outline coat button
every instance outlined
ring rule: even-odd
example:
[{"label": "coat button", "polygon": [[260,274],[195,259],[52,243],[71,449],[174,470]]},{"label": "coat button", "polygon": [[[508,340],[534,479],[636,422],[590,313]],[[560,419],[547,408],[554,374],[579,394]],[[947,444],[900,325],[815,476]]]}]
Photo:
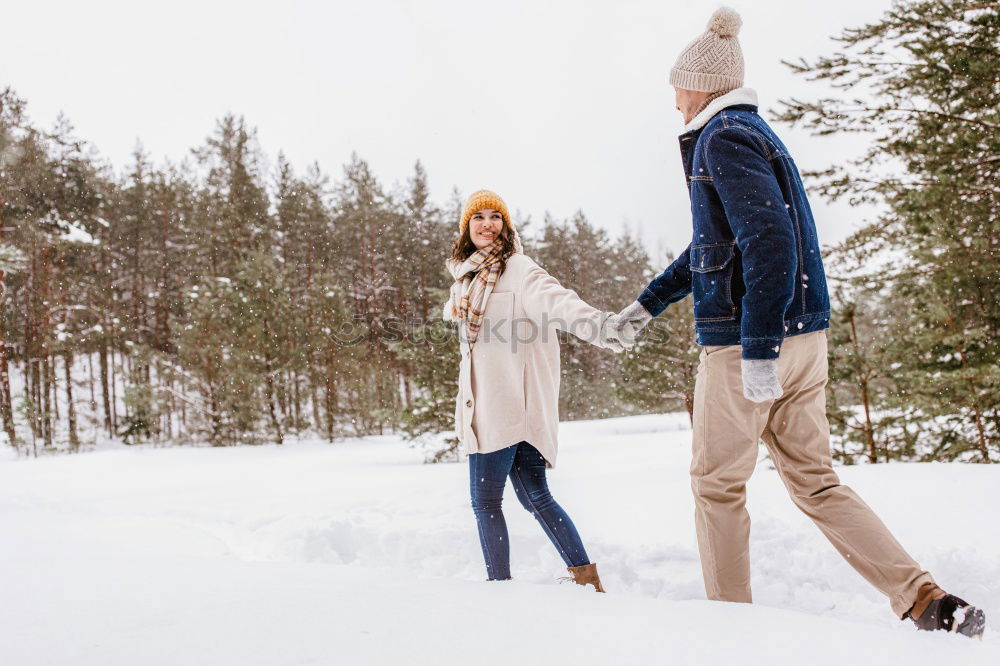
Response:
[{"label": "coat button", "polygon": [[472,406],[472,400],[470,399],[471,400],[467,400],[465,404],[466,406],[471,408]]}]

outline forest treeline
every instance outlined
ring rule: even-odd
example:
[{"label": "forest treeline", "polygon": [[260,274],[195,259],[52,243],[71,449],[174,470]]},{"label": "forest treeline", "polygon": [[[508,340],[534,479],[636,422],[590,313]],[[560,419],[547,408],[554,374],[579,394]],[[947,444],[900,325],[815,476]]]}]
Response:
[{"label": "forest treeline", "polygon": [[[387,189],[364,160],[355,155],[334,178],[315,164],[298,173],[281,153],[273,163],[260,151],[255,130],[237,115],[221,118],[204,142],[179,164],[156,162],[139,147],[125,167],[108,165],[63,117],[50,130],[36,127],[15,90],[0,93],[0,439],[24,452],[79,450],[109,437],[132,443],[280,443],[290,436],[337,438],[391,432],[419,435],[450,431],[458,363],[454,330],[439,317],[450,281],[442,265],[455,236],[461,193],[444,202],[431,201],[427,174],[418,161],[407,183]],[[814,195],[881,203],[880,215],[827,255],[833,295],[829,398],[837,458],[848,463],[891,459],[1000,461],[1000,401],[997,206],[1000,160],[998,12],[957,2],[899,2],[880,22],[841,34],[838,54],[789,66],[808,77],[830,80],[846,92],[864,82],[869,99],[786,100],[772,118],[824,134],[871,132],[871,149],[854,163],[807,174]],[[569,420],[691,408],[697,359],[689,303],[683,302],[660,317],[635,350],[619,356],[564,337],[561,417]],[[615,311],[628,304],[670,258],[649,256],[632,233],[614,237],[579,213],[568,219],[516,219],[528,254],[593,305]],[[447,458],[452,449],[434,448],[430,458]]]},{"label": "forest treeline", "polygon": [[[0,93],[4,294],[3,303],[3,423],[7,441],[31,451],[78,447],[106,436],[129,441],[209,442],[214,445],[281,441],[290,434],[336,438],[402,430],[412,435],[449,429],[457,378],[457,341],[440,315],[450,282],[443,264],[457,233],[459,194],[443,206],[429,200],[426,173],[418,161],[407,184],[391,191],[382,186],[365,161],[355,155],[335,180],[314,166],[299,175],[281,154],[269,169],[252,130],[239,116],[222,117],[206,141],[181,165],[158,165],[138,149],[131,164],[118,173],[100,160],[64,120],[46,132],[34,126],[25,112],[26,104],[10,89]],[[615,311],[628,303],[651,276],[650,259],[635,238],[626,234],[614,240],[579,214],[568,220],[518,221],[526,236],[526,250],[590,302]],[[600,417],[636,412],[628,390],[615,391],[624,370],[612,355],[567,339],[564,418]],[[670,372],[651,388],[663,397],[642,400],[642,409],[675,409],[681,386],[670,387]],[[672,342],[688,352],[692,337],[686,331]]]}]

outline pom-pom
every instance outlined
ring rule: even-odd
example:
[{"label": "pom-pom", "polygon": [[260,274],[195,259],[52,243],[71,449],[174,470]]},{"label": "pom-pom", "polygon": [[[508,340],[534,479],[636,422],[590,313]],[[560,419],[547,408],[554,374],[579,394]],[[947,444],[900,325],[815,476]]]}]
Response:
[{"label": "pom-pom", "polygon": [[731,38],[736,37],[742,25],[742,20],[740,16],[734,9],[727,7],[721,7],[713,13],[709,20],[707,27],[709,31],[716,33],[719,37],[726,38]]}]

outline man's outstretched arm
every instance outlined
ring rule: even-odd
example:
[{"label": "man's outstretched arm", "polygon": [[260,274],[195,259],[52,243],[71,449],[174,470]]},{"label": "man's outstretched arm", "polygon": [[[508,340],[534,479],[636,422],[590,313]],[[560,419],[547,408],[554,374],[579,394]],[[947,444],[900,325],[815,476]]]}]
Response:
[{"label": "man's outstretched arm", "polygon": [[682,299],[691,291],[690,245],[679,257],[658,276],[654,278],[634,302],[622,310],[619,314],[620,339],[627,348],[634,344],[636,334],[654,317],[662,313],[669,305]]},{"label": "man's outstretched arm", "polygon": [[670,305],[686,297],[691,291],[690,246],[687,247],[675,261],[664,270],[661,274],[654,278],[639,296],[637,300],[652,317],[658,316]]}]

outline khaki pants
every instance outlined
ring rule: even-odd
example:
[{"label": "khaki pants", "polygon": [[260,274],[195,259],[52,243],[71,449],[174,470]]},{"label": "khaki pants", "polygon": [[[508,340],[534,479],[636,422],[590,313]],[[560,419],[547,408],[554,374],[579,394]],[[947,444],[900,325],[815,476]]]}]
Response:
[{"label": "khaki pants", "polygon": [[697,534],[707,596],[713,600],[751,602],[749,554],[750,519],[745,507],[745,485],[755,468],[759,439],[763,439],[779,474],[796,506],[812,519],[843,557],[870,583],[889,598],[896,616],[902,617],[913,605],[919,586],[933,579],[912,559],[875,514],[850,488],[841,484],[832,466],[829,444],[829,426],[826,416],[827,350],[825,330],[787,338],[782,344],[777,373],[785,394],[778,400],[756,404],[743,397],[741,370],[741,346],[703,347],[695,387],[693,453],[691,472]]}]

